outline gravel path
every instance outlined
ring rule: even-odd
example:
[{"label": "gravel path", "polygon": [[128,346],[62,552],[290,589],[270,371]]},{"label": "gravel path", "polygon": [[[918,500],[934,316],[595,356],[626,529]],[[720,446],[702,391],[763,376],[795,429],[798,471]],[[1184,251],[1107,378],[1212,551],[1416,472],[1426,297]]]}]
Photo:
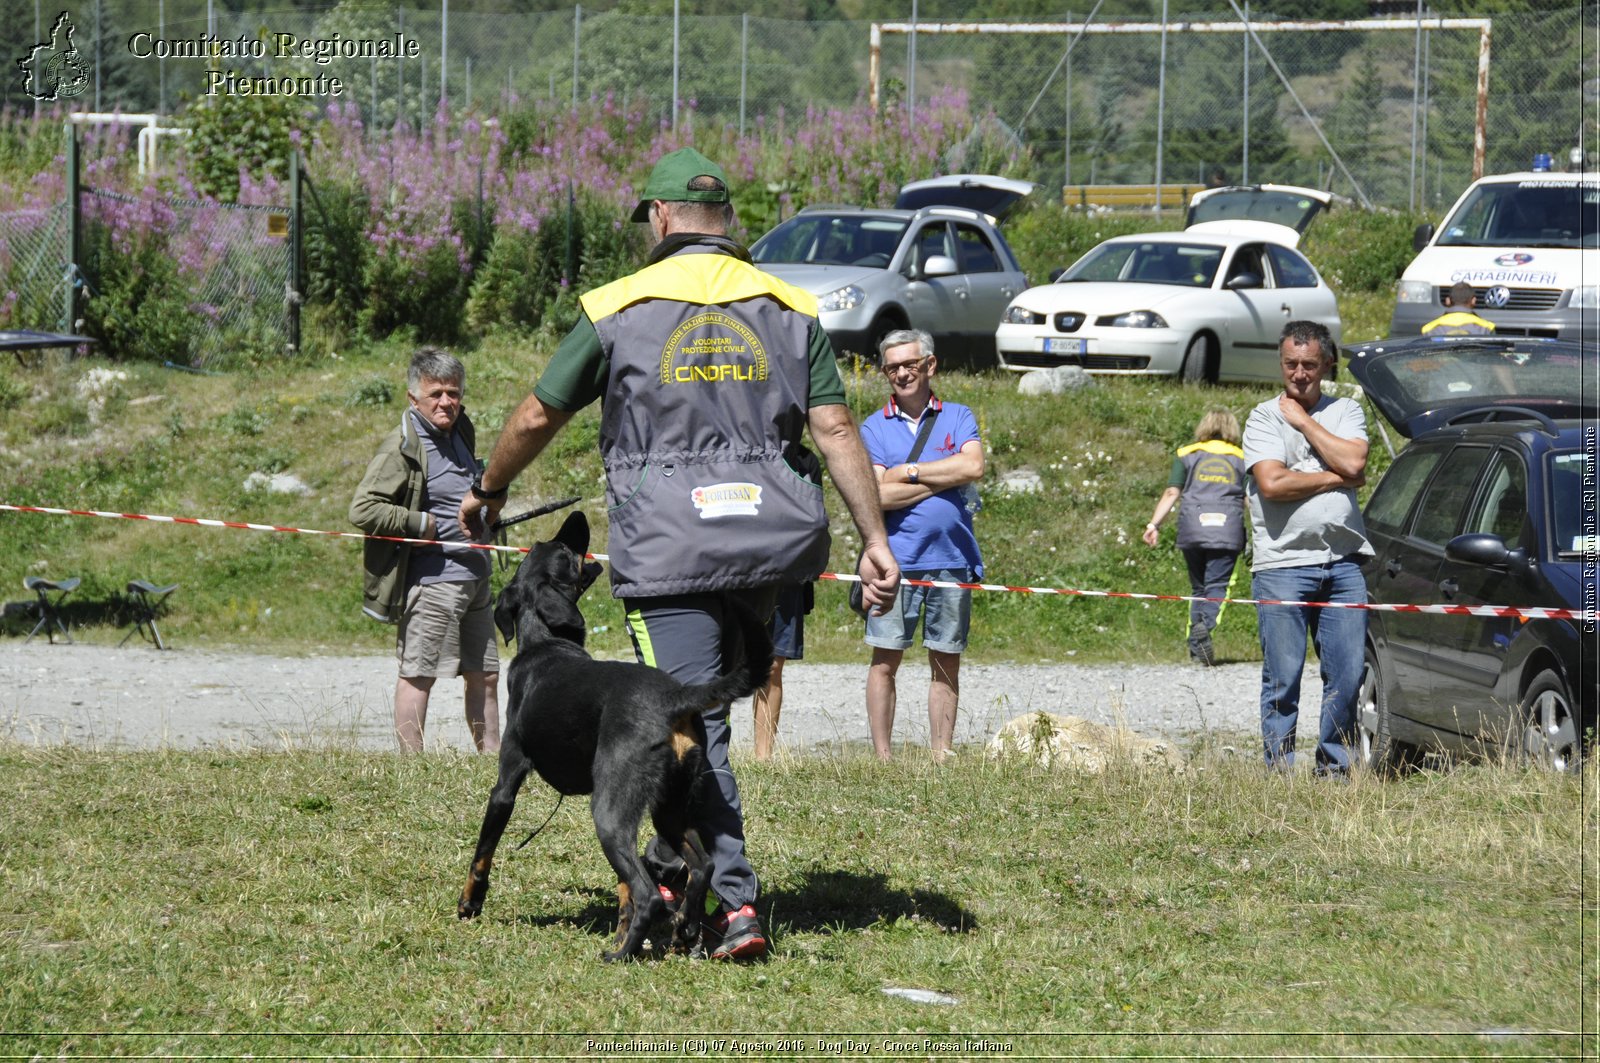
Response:
[{"label": "gravel path", "polygon": [[[106,748],[217,747],[282,749],[332,745],[373,749],[393,749],[390,720],[396,666],[389,655],[288,657],[172,649],[7,642],[0,644],[0,737],[28,744],[68,744]],[[1235,737],[1257,733],[1259,664],[1250,661],[1207,669],[1181,665],[964,665],[956,744],[983,743],[1013,716],[1043,710],[1124,725],[1144,735],[1181,739],[1209,731]],[[779,748],[800,754],[827,743],[867,743],[864,697],[865,666],[798,662],[787,664]],[[926,661],[913,652],[901,668],[896,740],[926,745]],[[442,681],[436,689],[425,742],[429,749],[470,749],[461,707],[460,683]],[[747,702],[735,707],[735,749],[750,744],[750,711]],[[1307,670],[1302,703],[1317,706],[1321,686],[1313,666]],[[1300,729],[1315,735],[1314,707]]]}]

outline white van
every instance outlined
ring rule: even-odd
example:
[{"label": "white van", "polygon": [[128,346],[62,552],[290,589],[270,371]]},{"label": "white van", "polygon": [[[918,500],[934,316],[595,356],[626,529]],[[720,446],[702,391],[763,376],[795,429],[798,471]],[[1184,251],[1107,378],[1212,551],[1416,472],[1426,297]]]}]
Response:
[{"label": "white van", "polygon": [[1414,243],[1419,253],[1402,275],[1390,336],[1419,335],[1422,326],[1448,310],[1443,301],[1453,283],[1466,281],[1476,292],[1476,314],[1493,322],[1499,335],[1567,339],[1589,344],[1600,337],[1600,174],[1534,171],[1483,177],[1471,185],[1451,209],[1436,233],[1431,225],[1419,226]]}]

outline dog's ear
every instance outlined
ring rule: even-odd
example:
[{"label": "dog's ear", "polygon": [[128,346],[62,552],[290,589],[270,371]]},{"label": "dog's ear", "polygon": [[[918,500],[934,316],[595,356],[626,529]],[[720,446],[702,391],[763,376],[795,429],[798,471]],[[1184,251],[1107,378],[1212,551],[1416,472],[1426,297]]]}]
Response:
[{"label": "dog's ear", "polygon": [[588,552],[590,532],[586,516],[582,511],[573,511],[566,519],[555,537],[555,541],[566,546],[581,557]]},{"label": "dog's ear", "polygon": [[557,588],[546,585],[539,588],[535,605],[536,614],[551,631],[560,634],[564,633],[569,637],[575,632],[580,645],[585,628],[585,621],[576,604]]},{"label": "dog's ear", "polygon": [[505,586],[498,597],[493,616],[495,624],[501,634],[503,641],[509,646],[515,639],[517,632],[517,619],[521,609],[521,596],[516,591],[515,584]]}]

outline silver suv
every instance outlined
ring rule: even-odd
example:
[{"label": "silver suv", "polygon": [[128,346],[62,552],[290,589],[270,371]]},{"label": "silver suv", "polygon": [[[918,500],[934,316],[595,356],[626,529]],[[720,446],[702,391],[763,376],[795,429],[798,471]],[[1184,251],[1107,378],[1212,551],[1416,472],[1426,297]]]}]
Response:
[{"label": "silver suv", "polygon": [[838,351],[876,361],[878,340],[889,331],[910,326],[933,334],[942,365],[984,369],[996,364],[994,331],[1009,301],[1028,286],[1018,261],[996,226],[996,219],[1032,190],[1032,183],[984,175],[954,175],[904,185],[894,209],[810,206],[754,242],[751,256],[763,269],[818,296],[820,320]]}]

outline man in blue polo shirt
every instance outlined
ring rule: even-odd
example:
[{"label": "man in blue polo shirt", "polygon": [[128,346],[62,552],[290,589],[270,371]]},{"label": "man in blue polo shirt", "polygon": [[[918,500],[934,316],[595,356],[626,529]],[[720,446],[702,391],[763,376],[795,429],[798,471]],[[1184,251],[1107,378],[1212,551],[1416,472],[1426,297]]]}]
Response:
[{"label": "man in blue polo shirt", "polygon": [[[937,365],[931,336],[922,330],[896,330],[879,343],[880,363],[891,387],[891,397],[880,413],[865,417],[860,431],[879,480],[879,493],[893,553],[906,579],[969,583],[981,578],[984,567],[972,524],[979,505],[976,484],[984,472],[985,458],[975,418],[969,407],[937,399],[931,388]],[[865,640],[873,649],[867,685],[867,712],[874,748],[880,760],[889,760],[896,703],[896,676],[904,653],[911,645],[920,618],[931,671],[928,703],[930,743],[936,761],[950,756],[958,704],[960,655],[966,647],[970,624],[971,590],[902,585],[898,596],[885,613],[867,618]],[[914,455],[920,434],[924,442]]]}]

